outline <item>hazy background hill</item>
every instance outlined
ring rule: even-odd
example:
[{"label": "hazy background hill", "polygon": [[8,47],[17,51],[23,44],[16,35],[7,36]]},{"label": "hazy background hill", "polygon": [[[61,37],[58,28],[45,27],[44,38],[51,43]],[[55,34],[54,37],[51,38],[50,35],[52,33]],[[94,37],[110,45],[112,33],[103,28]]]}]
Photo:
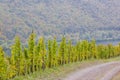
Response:
[{"label": "hazy background hill", "polygon": [[68,38],[70,38],[74,40],[85,39],[91,40],[92,38],[96,38],[94,39],[99,40],[120,39],[120,0],[0,0],[0,44],[7,41],[9,44],[13,39],[15,35],[19,35],[22,39],[23,42],[27,40],[26,39],[33,29],[36,33],[39,36],[44,35],[47,39],[54,36],[57,36],[59,41],[61,35],[65,34]]}]

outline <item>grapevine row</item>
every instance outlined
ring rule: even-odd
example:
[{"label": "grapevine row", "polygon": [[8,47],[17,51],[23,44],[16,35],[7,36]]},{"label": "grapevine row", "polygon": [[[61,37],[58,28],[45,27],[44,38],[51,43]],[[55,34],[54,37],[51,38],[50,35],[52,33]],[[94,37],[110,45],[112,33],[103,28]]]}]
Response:
[{"label": "grapevine row", "polygon": [[81,41],[79,41],[74,45],[73,45],[71,40],[67,40],[65,39],[67,38],[63,37],[59,45],[56,40],[57,39],[49,40],[46,43],[43,37],[41,37],[36,43],[35,35],[33,32],[29,37],[28,42],[28,46],[22,46],[20,39],[18,36],[15,38],[15,42],[14,43],[11,47],[11,56],[5,56],[5,53],[2,47],[0,47],[0,80],[7,80],[15,77],[16,76],[25,75],[30,74],[36,71],[42,71],[46,69],[46,68],[50,68],[55,67],[62,65],[76,62],[84,60],[93,59],[105,59],[113,57],[118,56],[120,55],[120,44],[116,45],[109,44],[107,45],[96,45],[96,44],[95,40],[89,41],[85,40]]}]

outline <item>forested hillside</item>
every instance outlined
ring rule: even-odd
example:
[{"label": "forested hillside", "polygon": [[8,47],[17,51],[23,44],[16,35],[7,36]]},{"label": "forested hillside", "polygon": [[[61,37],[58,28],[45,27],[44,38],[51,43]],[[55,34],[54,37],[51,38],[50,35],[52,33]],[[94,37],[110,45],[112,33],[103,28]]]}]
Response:
[{"label": "forested hillside", "polygon": [[88,39],[88,40],[94,38],[97,40],[120,39],[120,0],[0,0],[0,43],[1,45],[4,41],[4,45],[6,45],[5,42],[11,43],[11,39],[12,41],[15,36],[15,35],[19,35],[22,39],[22,42],[25,42],[32,30],[39,36],[44,35],[47,39],[51,37],[55,36],[59,37],[56,39],[60,40],[60,36],[64,34],[69,38],[73,39],[71,40]]}]

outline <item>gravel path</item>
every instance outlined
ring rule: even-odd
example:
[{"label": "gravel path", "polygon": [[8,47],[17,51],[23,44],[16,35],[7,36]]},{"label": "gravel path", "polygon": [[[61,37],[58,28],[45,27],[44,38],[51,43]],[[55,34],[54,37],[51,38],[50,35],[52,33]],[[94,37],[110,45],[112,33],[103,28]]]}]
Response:
[{"label": "gravel path", "polygon": [[115,76],[120,70],[120,62],[116,61],[118,62],[111,62],[98,65],[84,69],[76,71],[77,72],[72,73],[65,78],[64,80],[111,80],[113,76]]}]

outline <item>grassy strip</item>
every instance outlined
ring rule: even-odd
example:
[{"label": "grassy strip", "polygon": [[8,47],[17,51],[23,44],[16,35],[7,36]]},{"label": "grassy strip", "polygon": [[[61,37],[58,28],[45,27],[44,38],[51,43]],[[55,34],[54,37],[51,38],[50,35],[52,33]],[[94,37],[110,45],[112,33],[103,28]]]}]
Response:
[{"label": "grassy strip", "polygon": [[112,61],[116,61],[120,60],[120,57],[115,57],[117,58],[113,58],[105,60],[93,60],[95,59],[91,60],[88,60],[80,62],[73,63],[69,64],[65,64],[64,66],[60,66],[52,68],[49,68],[44,71],[39,72],[35,72],[32,74],[31,74],[24,76],[18,76],[11,80],[62,80],[62,78],[66,76],[68,74],[74,71],[78,71],[76,70],[81,69],[87,67],[88,67],[99,64]]}]

